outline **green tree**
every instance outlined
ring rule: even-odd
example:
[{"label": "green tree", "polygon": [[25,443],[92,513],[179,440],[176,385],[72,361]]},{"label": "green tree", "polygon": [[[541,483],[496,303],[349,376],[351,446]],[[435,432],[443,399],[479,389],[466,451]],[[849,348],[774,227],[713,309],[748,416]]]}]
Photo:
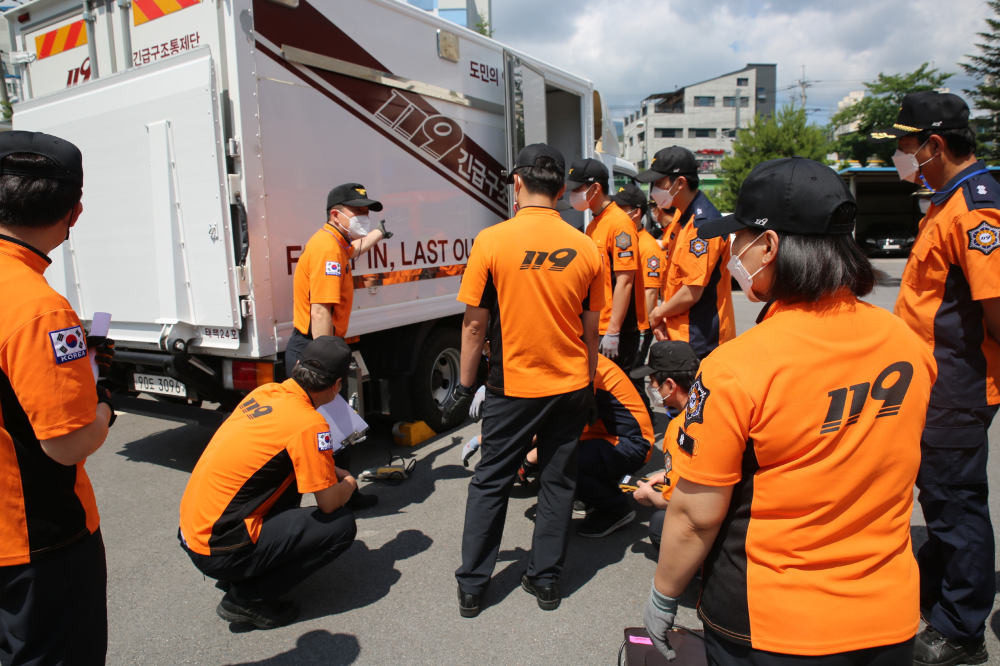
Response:
[{"label": "green tree", "polygon": [[[1000,163],[1000,21],[995,18],[987,18],[988,32],[977,33],[985,42],[974,45],[980,50],[980,55],[966,55],[972,64],[959,63],[967,74],[981,82],[973,89],[964,91],[973,99],[975,108],[988,111],[990,116],[982,121],[982,130],[978,137],[982,142],[977,152],[992,164]],[[995,15],[1000,16],[1000,1],[990,0],[986,4],[990,7]]]},{"label": "green tree", "polygon": [[480,14],[479,18],[476,23],[474,29],[478,33],[491,39],[495,31],[487,19],[485,14]]},{"label": "green tree", "polygon": [[756,115],[748,128],[739,130],[733,145],[733,153],[722,160],[721,165],[723,184],[717,192],[715,204],[721,211],[732,211],[735,206],[740,185],[754,167],[763,162],[773,159],[798,155],[824,163],[829,146],[824,128],[808,122],[806,110],[787,103],[772,118]]},{"label": "green tree", "polygon": [[831,117],[830,128],[831,132],[838,127],[858,123],[858,131],[840,136],[834,143],[834,149],[842,159],[854,159],[865,165],[870,157],[875,157],[891,165],[891,157],[897,148],[894,142],[872,144],[867,141],[867,134],[873,130],[892,126],[896,121],[903,98],[908,93],[939,89],[953,73],[941,73],[936,69],[930,69],[928,64],[924,63],[915,71],[907,74],[887,75],[881,72],[875,82],[865,82],[866,94],[860,101],[839,111]]}]

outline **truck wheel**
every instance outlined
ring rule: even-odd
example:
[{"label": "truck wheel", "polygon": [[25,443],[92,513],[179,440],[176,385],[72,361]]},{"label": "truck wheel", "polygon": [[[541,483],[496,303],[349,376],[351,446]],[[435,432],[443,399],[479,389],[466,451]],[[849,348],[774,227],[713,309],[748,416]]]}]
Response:
[{"label": "truck wheel", "polygon": [[460,371],[460,332],[451,328],[440,328],[430,333],[420,352],[416,369],[413,379],[413,395],[418,418],[426,422],[434,431],[439,433],[452,428],[463,422],[467,415],[455,415],[451,421],[447,422],[443,419],[441,408],[445,400],[459,381]]}]

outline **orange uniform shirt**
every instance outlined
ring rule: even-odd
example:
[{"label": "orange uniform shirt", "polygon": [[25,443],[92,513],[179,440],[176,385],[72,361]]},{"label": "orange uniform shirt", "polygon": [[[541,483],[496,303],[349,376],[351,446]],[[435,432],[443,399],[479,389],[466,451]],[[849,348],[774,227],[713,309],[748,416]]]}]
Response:
[{"label": "orange uniform shirt", "polygon": [[1000,297],[1000,185],[987,173],[972,176],[959,184],[962,179],[986,166],[980,161],[955,177],[952,182],[932,197],[930,209],[920,225],[919,234],[904,271],[895,311],[932,351],[937,364],[938,378],[931,395],[931,404],[938,407],[971,408],[1000,403],[1000,345],[986,330],[981,300]]},{"label": "orange uniform shirt", "polygon": [[665,476],[664,485],[661,492],[664,499],[669,501],[679,479],[680,475],[673,465],[674,458],[678,455],[680,435],[684,419],[683,412],[670,421],[665,432],[662,447],[663,447]]},{"label": "orange uniform shirt", "polygon": [[328,223],[310,238],[298,260],[293,280],[293,325],[303,335],[311,336],[311,303],[333,303],[332,314],[334,329],[333,336],[346,337],[353,302],[354,288],[350,261],[351,245],[339,230]]},{"label": "orange uniform shirt", "polygon": [[462,303],[490,310],[490,357],[487,387],[506,396],[529,398],[559,395],[589,386],[588,351],[583,339],[582,311],[599,312],[604,306],[603,273],[600,256],[588,238],[565,223],[554,209],[528,206],[519,210],[514,218],[483,230],[475,239],[457,299]]},{"label": "orange uniform shirt", "polygon": [[662,286],[665,276],[665,251],[661,249],[655,238],[643,228],[638,230],[638,241],[639,261],[643,275],[644,289],[656,289],[662,293]]},{"label": "orange uniform shirt", "polygon": [[229,553],[257,542],[265,516],[282,494],[295,481],[298,493],[318,492],[338,483],[332,453],[333,444],[327,422],[313,407],[308,394],[292,378],[282,383],[268,383],[252,391],[215,434],[198,461],[181,500],[180,511],[180,529],[185,544],[191,551],[205,555]]},{"label": "orange uniform shirt", "polygon": [[0,328],[0,567],[33,562],[99,529],[99,516],[91,483],[81,462],[73,466],[61,465],[44,453],[39,441],[65,435],[93,422],[96,416],[97,395],[81,323],[67,300],[52,289],[42,275],[50,262],[48,257],[15,239],[0,235]]},{"label": "orange uniform shirt", "polygon": [[674,245],[670,255],[665,291],[672,297],[682,285],[704,287],[701,297],[691,309],[666,319],[668,339],[688,342],[699,357],[703,358],[720,345],[735,338],[735,319],[732,301],[730,274],[726,266],[730,257],[728,237],[704,240],[697,237],[697,229],[703,222],[722,217],[701,191],[678,220]]},{"label": "orange uniform shirt", "polygon": [[636,388],[626,373],[611,360],[599,354],[597,369],[595,376],[595,401],[599,417],[593,426],[587,426],[580,438],[581,440],[604,439],[616,446],[621,446],[645,455],[646,462],[650,458],[655,440],[652,422]]},{"label": "orange uniform shirt", "polygon": [[606,333],[611,316],[616,271],[635,271],[633,294],[622,325],[622,330],[648,330],[648,316],[645,309],[643,272],[639,264],[636,224],[613,201],[591,221],[586,230],[586,235],[593,239],[601,256],[604,267],[604,279],[605,305],[601,313],[600,334]]},{"label": "orange uniform shirt", "polygon": [[920,462],[920,440],[935,369],[932,355],[898,317],[843,292],[815,303],[773,305],[764,321],[706,357],[691,391],[673,464],[683,479],[709,486],[734,486],[731,506],[706,562],[699,613],[704,621],[729,639],[761,650],[800,655],[823,655],[897,643],[915,636],[919,620],[919,574],[910,539],[913,488]]}]

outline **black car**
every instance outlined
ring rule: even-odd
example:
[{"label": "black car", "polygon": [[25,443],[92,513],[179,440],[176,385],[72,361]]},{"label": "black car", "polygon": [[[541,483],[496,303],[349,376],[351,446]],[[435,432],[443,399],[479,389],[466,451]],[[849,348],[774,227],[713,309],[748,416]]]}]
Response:
[{"label": "black car", "polygon": [[916,231],[904,225],[877,223],[871,225],[860,234],[858,240],[860,247],[870,256],[907,256],[912,248],[915,241]]}]

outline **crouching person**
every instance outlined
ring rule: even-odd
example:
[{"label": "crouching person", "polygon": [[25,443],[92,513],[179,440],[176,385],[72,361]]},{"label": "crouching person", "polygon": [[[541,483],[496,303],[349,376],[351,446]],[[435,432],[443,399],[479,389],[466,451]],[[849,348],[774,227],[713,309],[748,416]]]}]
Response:
[{"label": "crouching person", "polygon": [[[296,603],[278,597],[343,553],[357,536],[354,514],[343,506],[357,487],[355,479],[334,465],[329,427],[316,408],[333,400],[347,375],[352,353],[342,338],[323,335],[308,343],[287,382],[266,384],[251,392],[215,434],[196,465],[181,502],[179,535],[182,545],[199,571],[215,580],[226,593],[216,610],[219,616],[231,622],[249,622],[264,630],[292,623],[299,612]],[[318,507],[300,508],[301,494],[314,493]]]}]

